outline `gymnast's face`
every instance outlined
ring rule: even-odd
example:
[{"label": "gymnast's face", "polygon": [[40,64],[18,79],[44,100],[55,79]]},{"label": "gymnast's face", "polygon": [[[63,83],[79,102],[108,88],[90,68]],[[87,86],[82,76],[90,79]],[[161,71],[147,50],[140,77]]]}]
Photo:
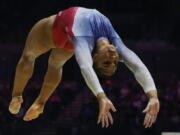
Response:
[{"label": "gymnast's face", "polygon": [[94,67],[99,73],[99,74],[103,76],[108,77],[112,76],[115,72],[117,68],[117,65],[119,60],[119,56],[117,52],[115,47],[107,42],[107,43],[104,44],[106,45],[103,45],[97,48],[97,49],[93,57]]}]

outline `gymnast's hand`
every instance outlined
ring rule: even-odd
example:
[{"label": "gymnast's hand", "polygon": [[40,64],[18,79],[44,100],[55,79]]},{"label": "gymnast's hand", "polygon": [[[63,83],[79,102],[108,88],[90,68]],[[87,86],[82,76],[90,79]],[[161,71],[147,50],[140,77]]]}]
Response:
[{"label": "gymnast's hand", "polygon": [[97,124],[101,123],[102,124],[102,128],[106,127],[106,129],[109,125],[110,124],[108,123],[113,124],[113,119],[110,111],[111,109],[114,113],[116,110],[114,106],[110,100],[108,99],[104,93],[101,93],[97,95],[98,100],[99,104],[99,114]]},{"label": "gymnast's hand", "polygon": [[[151,127],[153,123],[154,124],[156,121],[156,120],[160,107],[159,101],[157,97],[156,91],[151,91],[153,92],[149,92],[148,95],[150,95],[149,97],[149,101],[147,106],[144,110],[143,113],[146,113],[143,125],[145,126],[145,128]],[[151,96],[151,95],[155,95],[156,96]]]}]

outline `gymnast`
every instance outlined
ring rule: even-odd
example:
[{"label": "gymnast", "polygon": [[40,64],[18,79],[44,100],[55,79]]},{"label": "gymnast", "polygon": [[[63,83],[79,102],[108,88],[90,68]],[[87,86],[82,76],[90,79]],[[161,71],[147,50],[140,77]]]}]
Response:
[{"label": "gymnast", "polygon": [[123,62],[133,73],[137,81],[142,87],[149,99],[147,106],[144,110],[145,115],[144,124],[145,128],[150,127],[155,123],[160,107],[155,84],[149,71],[136,54],[125,46],[118,34],[117,34],[108,18],[95,9],[91,9],[80,7],[71,7],[56,14],[40,20],[33,27],[29,33],[26,42],[22,55],[17,65],[16,70],[11,101],[9,107],[9,111],[13,114],[17,114],[19,111],[23,102],[23,92],[25,87],[32,75],[35,61],[36,58],[47,51],[51,50],[48,62],[48,67],[40,93],[23,118],[26,122],[35,119],[43,112],[45,104],[50,96],[59,84],[62,77],[63,66],[74,54],[86,83],[90,89],[97,98],[99,105],[99,113],[97,123],[101,123],[102,127],[107,127],[111,124],[113,124],[113,119],[110,111],[116,112],[116,109],[113,104],[108,98],[101,87],[98,77],[111,77],[115,72],[119,62]]}]

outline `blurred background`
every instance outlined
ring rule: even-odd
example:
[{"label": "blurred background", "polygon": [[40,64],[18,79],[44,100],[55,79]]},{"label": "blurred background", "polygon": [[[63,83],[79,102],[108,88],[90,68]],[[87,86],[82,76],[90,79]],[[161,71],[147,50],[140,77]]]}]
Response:
[{"label": "blurred background", "polygon": [[[180,132],[180,43],[179,33],[180,15],[179,0],[38,0],[34,1],[22,0],[1,0],[0,3],[0,135],[91,135],[120,135],[161,135],[162,131],[173,132]],[[103,129],[96,124],[98,113],[98,102],[86,85],[80,74],[79,68],[74,58],[67,62],[64,68],[63,79],[61,84],[53,94],[46,105],[44,112],[39,118],[30,122],[25,122],[21,119],[39,93],[47,66],[48,53],[41,56],[36,60],[35,71],[33,76],[26,88],[24,95],[24,103],[19,114],[14,116],[8,112],[8,106],[10,101],[16,65],[24,47],[25,40],[28,33],[34,24],[40,19],[57,13],[62,10],[72,6],[81,6],[89,8],[96,8],[110,19],[114,27],[121,37],[125,44],[137,54],[147,66],[151,73],[157,86],[159,97],[161,104],[161,109],[156,123],[151,129],[146,129],[142,126],[144,115],[142,112],[146,105],[148,100],[143,91],[134,78],[131,72],[121,62],[116,75],[109,79],[104,80],[100,80],[105,91],[116,107],[118,111],[113,113],[114,123],[110,128]]]}]

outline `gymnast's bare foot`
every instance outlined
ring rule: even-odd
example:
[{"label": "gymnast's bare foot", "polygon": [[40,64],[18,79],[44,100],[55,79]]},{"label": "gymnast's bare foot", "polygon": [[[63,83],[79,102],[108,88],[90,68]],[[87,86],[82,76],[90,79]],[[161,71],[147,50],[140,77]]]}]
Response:
[{"label": "gymnast's bare foot", "polygon": [[30,121],[37,118],[37,116],[38,118],[40,114],[43,113],[44,108],[44,104],[41,104],[36,102],[34,103],[33,103],[26,113],[23,119],[25,121]]},{"label": "gymnast's bare foot", "polygon": [[11,101],[9,107],[9,111],[13,114],[17,114],[20,110],[22,102],[23,104],[23,100],[22,96],[17,96],[13,97]]}]

